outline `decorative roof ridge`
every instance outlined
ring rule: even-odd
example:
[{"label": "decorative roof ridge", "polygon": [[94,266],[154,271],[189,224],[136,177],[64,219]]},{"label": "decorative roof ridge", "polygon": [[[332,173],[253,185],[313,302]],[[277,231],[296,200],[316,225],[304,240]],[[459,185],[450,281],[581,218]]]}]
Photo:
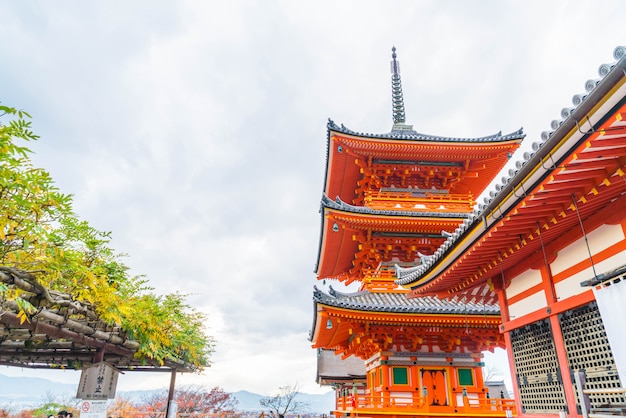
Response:
[{"label": "decorative roof ridge", "polygon": [[342,133],[367,138],[391,139],[398,140],[428,141],[439,142],[499,142],[513,140],[521,140],[527,135],[523,133],[523,128],[509,134],[503,135],[501,131],[491,135],[480,137],[448,137],[431,135],[419,133],[413,130],[393,130],[389,133],[377,134],[357,132],[349,129],[342,124],[339,126],[329,117],[327,125],[327,129]]},{"label": "decorative roof ridge", "polygon": [[[617,46],[614,51],[613,56],[616,62],[609,64],[602,64],[598,69],[599,79],[587,80],[584,86],[587,94],[575,94],[571,100],[575,107],[561,109],[561,120],[555,120],[551,122],[552,131],[546,131],[542,132],[540,139],[531,144],[532,151],[525,152],[517,159],[511,169],[501,177],[501,181],[492,183],[491,190],[484,192],[483,203],[478,203],[475,209],[459,228],[442,244],[429,261],[419,266],[413,271],[409,272],[394,282],[402,286],[409,285],[416,281],[432,267],[441,260],[448,249],[455,246],[463,234],[476,220],[487,216],[487,212],[507,194],[502,191],[509,190],[518,183],[522,182],[531,161],[540,160],[550,147],[543,148],[546,143],[551,143],[567,133],[572,127],[577,125],[582,116],[577,113],[590,111],[585,106],[593,106],[589,101],[591,96],[605,94],[598,88],[615,71],[622,72],[626,77],[626,46]],[[396,270],[396,274],[400,277],[401,271]]]},{"label": "decorative roof ridge", "polygon": [[334,201],[324,193],[322,196],[320,212],[325,208],[340,210],[354,213],[378,215],[406,217],[422,217],[465,218],[469,217],[467,213],[459,212],[425,212],[393,210],[385,210],[373,209],[368,207],[352,205],[342,201],[338,195]]},{"label": "decorative roof ridge", "polygon": [[320,289],[314,284],[314,298],[317,300],[321,300],[321,298],[326,297],[324,298],[342,299],[369,294],[369,290],[366,290],[354,292],[341,292],[336,290],[330,285],[327,293]]},{"label": "decorative roof ridge", "polygon": [[366,290],[354,292],[345,293],[347,292],[340,292],[336,290],[331,286],[333,285],[329,285],[329,293],[330,295],[335,297],[336,298],[345,298],[359,296],[368,294],[371,292],[368,290]]},{"label": "decorative roof ridge", "polygon": [[330,287],[328,294],[314,286],[314,293],[313,298],[315,303],[321,303],[341,308],[363,311],[390,312],[394,313],[417,314],[431,313],[440,314],[498,315],[500,311],[498,304],[481,304],[454,299],[441,299],[431,296],[424,296],[417,298],[407,298],[405,293],[364,291],[351,293],[341,293]]},{"label": "decorative roof ridge", "polygon": [[402,278],[411,273],[417,271],[421,268],[421,265],[419,265],[408,267],[402,267],[395,263],[394,267],[396,274],[397,278]]}]

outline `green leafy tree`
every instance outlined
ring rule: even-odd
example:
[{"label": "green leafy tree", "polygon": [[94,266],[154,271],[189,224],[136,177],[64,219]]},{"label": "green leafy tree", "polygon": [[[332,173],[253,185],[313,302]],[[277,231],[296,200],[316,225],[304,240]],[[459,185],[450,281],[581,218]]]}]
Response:
[{"label": "green leafy tree", "polygon": [[77,411],[65,404],[56,402],[48,402],[41,406],[37,408],[32,411],[32,417],[39,417],[46,418],[52,415],[56,416],[59,411],[65,410],[71,412],[76,415]]},{"label": "green leafy tree", "polygon": [[[0,104],[0,302],[17,304],[17,314],[22,322],[27,321],[38,307],[70,307],[79,312],[84,311],[86,306],[96,312],[100,319],[114,325],[120,325],[127,334],[139,343],[138,356],[157,360],[162,363],[166,359],[178,359],[200,370],[210,364],[209,360],[214,348],[214,340],[204,331],[205,315],[193,309],[185,303],[185,295],[177,293],[162,296],[156,295],[143,276],[130,276],[128,267],[121,261],[122,256],[109,247],[110,233],[97,230],[73,213],[71,196],[60,192],[47,171],[34,167],[30,158],[31,150],[24,145],[39,138],[31,130],[30,114]],[[37,289],[43,300],[28,300],[24,288]],[[20,280],[21,286],[13,286],[16,280]]]}]

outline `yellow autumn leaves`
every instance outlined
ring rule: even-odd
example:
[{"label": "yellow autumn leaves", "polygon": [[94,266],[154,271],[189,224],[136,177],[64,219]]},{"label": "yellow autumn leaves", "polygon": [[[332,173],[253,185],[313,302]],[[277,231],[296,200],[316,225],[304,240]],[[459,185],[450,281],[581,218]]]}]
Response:
[{"label": "yellow autumn leaves", "polygon": [[32,293],[19,286],[0,280],[0,303],[15,302],[19,308],[17,314],[21,321],[27,321],[37,308],[33,303],[66,306],[77,303],[90,307],[98,317],[113,326],[120,326],[127,335],[140,344],[136,356],[163,361],[168,359],[184,363],[188,367],[200,370],[208,364],[215,342],[204,329],[205,315],[193,309],[185,303],[185,296],[180,294],[156,295],[143,277],[131,276],[120,255],[109,247],[110,234],[91,227],[88,222],[80,220],[73,211],[71,196],[59,192],[50,176],[45,170],[33,167],[27,147],[18,143],[38,139],[32,132],[28,114],[0,104],[0,278],[15,273],[45,297],[33,302]]}]

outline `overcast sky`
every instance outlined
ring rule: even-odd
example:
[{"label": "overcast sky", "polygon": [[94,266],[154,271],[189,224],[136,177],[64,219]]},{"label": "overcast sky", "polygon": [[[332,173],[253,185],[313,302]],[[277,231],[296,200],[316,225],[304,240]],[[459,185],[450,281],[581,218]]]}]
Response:
[{"label": "overcast sky", "polygon": [[[0,103],[30,111],[39,141],[31,145],[36,165],[47,169],[63,192],[73,194],[78,215],[99,229],[113,232],[113,248],[130,256],[126,260],[135,274],[145,274],[158,293],[186,292],[190,304],[209,315],[208,332],[218,340],[212,366],[201,375],[179,375],[177,384],[192,383],[269,394],[285,384],[298,384],[305,393],[328,392],[315,383],[316,357],[307,336],[313,321],[312,293],[320,229],[319,208],[325,169],[326,125],[328,118],[358,132],[389,133],[392,125],[390,68],[391,46],[396,45],[403,84],[407,120],[419,133],[468,137],[512,132],[524,126],[528,143],[539,138],[575,94],[583,93],[585,80],[598,77],[599,65],[614,62],[613,48],[626,44],[625,7],[621,1],[362,1],[64,1],[0,0]],[[119,377],[118,390],[165,387],[169,382],[169,374],[129,374]],[[44,377],[77,384],[79,372],[51,371]],[[0,375],[39,375],[43,372],[0,367]]]}]

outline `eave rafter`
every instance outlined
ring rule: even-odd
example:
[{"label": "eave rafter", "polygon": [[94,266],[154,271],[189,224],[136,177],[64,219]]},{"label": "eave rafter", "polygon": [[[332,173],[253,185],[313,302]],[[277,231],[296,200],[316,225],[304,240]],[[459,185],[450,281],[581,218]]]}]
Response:
[{"label": "eave rafter", "polygon": [[[453,272],[456,277],[466,277],[466,279],[438,294],[446,297],[472,287],[501,274],[501,269],[506,270],[523,262],[529,255],[541,250],[542,246],[551,248],[550,252],[556,253],[559,249],[555,246],[560,236],[573,230],[580,230],[577,209],[582,218],[587,220],[594,215],[598,218],[609,215],[604,207],[617,199],[625,203],[616,207],[626,208],[626,182],[624,178],[625,166],[610,168],[614,171],[608,176],[599,176],[596,181],[585,180],[583,185],[575,175],[568,181],[562,181],[557,188],[554,183],[560,174],[556,174],[534,193],[530,193],[515,209],[514,213],[503,218],[501,225],[493,229],[477,242],[465,258],[456,261],[440,278],[444,282]],[[428,293],[426,284],[421,292],[412,294]],[[585,174],[579,171],[580,177]]]},{"label": "eave rafter", "polygon": [[506,163],[511,155],[518,147],[524,135],[520,132],[510,135],[505,139],[498,140],[497,136],[471,139],[407,140],[357,136],[331,130],[329,134],[329,164],[325,192],[333,198],[339,196],[346,201],[359,205],[363,205],[363,193],[391,186],[399,187],[447,188],[452,193],[469,194],[470,198],[479,195],[493,177]]},{"label": "eave rafter", "polygon": [[[610,149],[611,155],[599,160],[597,140],[603,136],[601,130],[593,134],[563,161],[532,191],[524,194],[510,211],[467,251],[464,257],[455,261],[437,280],[413,290],[412,295],[429,294],[434,291],[441,296],[449,296],[473,287],[517,265],[530,255],[540,251],[542,246],[551,248],[552,253],[558,251],[559,236],[578,230],[580,235],[579,215],[586,223],[602,224],[602,216],[607,217],[612,214],[610,206],[614,205],[612,211],[623,210],[626,205],[626,143],[611,144],[604,142],[605,150]],[[612,131],[615,137],[599,141],[612,141],[626,136],[626,127],[621,123]],[[466,277],[459,281],[453,277]]]},{"label": "eave rafter", "polygon": [[455,161],[502,158],[507,158],[507,153],[511,152],[519,146],[520,140],[511,140],[494,143],[486,142],[456,142],[442,141],[438,142],[432,141],[412,141],[354,137],[332,132],[331,138],[335,144],[342,145],[346,151],[356,156],[370,156],[377,159],[392,159],[412,161],[418,160]]},{"label": "eave rafter", "polygon": [[328,210],[325,215],[330,222],[334,222],[343,228],[354,230],[372,230],[384,232],[402,232],[421,233],[440,234],[442,229],[448,230],[456,228],[463,220],[463,218],[448,218],[431,216],[427,217],[417,215],[412,217],[390,216],[366,214],[356,214],[332,210]]},{"label": "eave rafter", "polygon": [[496,347],[504,348],[504,341],[498,330],[501,321],[499,315],[483,314],[460,315],[436,314],[417,315],[387,314],[379,312],[362,313],[323,306],[320,320],[332,319],[333,328],[323,330],[326,337],[319,336],[316,348],[332,349],[345,358],[351,355],[366,358],[382,350],[415,351],[425,346],[431,349],[436,346],[445,351],[451,352],[458,349],[462,352],[493,351]]},{"label": "eave rafter", "polygon": [[364,323],[353,320],[345,320],[340,323],[349,329],[343,335],[343,342],[338,339],[334,339],[332,349],[341,354],[344,358],[354,355],[363,358],[367,358],[379,351],[417,351],[426,346],[431,351],[435,346],[447,352],[452,352],[458,349],[462,352],[492,351],[496,348],[504,348],[504,341],[497,328],[500,323],[500,319],[490,317],[477,320],[454,321],[454,326],[444,323],[445,319],[439,324],[409,324],[395,325],[387,323]]}]

